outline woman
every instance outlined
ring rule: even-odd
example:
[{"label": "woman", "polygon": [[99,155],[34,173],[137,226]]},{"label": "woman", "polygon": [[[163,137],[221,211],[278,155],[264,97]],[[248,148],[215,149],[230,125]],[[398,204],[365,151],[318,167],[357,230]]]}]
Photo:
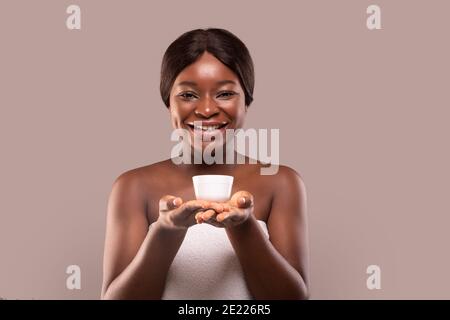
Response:
[{"label": "woman", "polygon": [[[125,172],[115,180],[109,200],[104,258],[103,299],[307,299],[309,295],[308,286],[308,245],[305,186],[301,178],[293,169],[281,165],[276,175],[260,175],[261,163],[234,164],[180,163],[171,159]],[[195,134],[223,133],[223,129],[238,129],[242,127],[249,107],[253,99],[254,76],[252,59],[245,45],[234,35],[223,29],[198,29],[183,34],[168,47],[163,59],[161,73],[161,94],[170,114],[173,128],[189,130],[192,155],[203,151],[211,143],[220,143],[220,140],[201,143],[197,148],[192,143]],[[234,181],[231,199],[224,203],[196,200],[191,177],[206,174],[233,175]],[[230,152],[223,142],[223,153]]]}]

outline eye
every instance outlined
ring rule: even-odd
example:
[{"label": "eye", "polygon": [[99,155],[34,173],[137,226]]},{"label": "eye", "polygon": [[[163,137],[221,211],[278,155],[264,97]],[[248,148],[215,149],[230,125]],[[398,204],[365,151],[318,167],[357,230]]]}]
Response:
[{"label": "eye", "polygon": [[228,99],[237,94],[236,92],[230,91],[221,91],[223,92],[219,92],[219,95],[218,93],[217,98]]},{"label": "eye", "polygon": [[197,96],[195,93],[191,92],[183,92],[177,95],[179,96],[185,100],[192,100],[198,97]]}]

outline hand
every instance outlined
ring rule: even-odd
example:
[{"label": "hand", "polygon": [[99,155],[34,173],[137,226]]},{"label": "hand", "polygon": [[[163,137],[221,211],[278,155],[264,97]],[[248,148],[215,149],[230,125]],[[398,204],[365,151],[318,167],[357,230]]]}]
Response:
[{"label": "hand", "polygon": [[222,213],[215,209],[197,213],[195,217],[198,223],[206,222],[217,227],[233,227],[241,224],[246,221],[251,214],[253,214],[254,203],[254,199],[252,194],[246,191],[239,191],[234,193],[230,200],[224,203],[219,203],[209,202],[212,204],[216,204],[215,208],[220,209],[218,205],[222,205]]},{"label": "hand", "polygon": [[195,214],[202,213],[209,216],[214,214],[223,212],[223,205],[219,204],[219,203],[202,200],[191,200],[184,203],[181,198],[170,195],[166,195],[161,198],[159,202],[159,215],[158,222],[163,226],[172,229],[186,229],[193,225],[197,222],[195,218]]}]

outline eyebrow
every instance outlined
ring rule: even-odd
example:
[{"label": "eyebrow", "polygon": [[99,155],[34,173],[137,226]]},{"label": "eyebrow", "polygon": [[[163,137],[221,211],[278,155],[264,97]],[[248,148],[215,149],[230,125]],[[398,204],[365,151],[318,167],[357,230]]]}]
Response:
[{"label": "eyebrow", "polygon": [[[183,81],[179,83],[178,82],[178,86],[183,86],[183,85],[195,87],[199,85],[195,82],[191,81]],[[222,81],[217,81],[216,84],[220,86],[226,84],[236,84],[236,82],[232,80],[220,80]]]},{"label": "eyebrow", "polygon": [[190,81],[183,81],[179,83],[178,82],[178,86],[184,86],[182,85],[191,86],[197,86],[197,83]]},{"label": "eyebrow", "polygon": [[217,83],[218,85],[231,84],[236,84],[236,82],[232,80],[221,80],[223,81],[218,81]]}]

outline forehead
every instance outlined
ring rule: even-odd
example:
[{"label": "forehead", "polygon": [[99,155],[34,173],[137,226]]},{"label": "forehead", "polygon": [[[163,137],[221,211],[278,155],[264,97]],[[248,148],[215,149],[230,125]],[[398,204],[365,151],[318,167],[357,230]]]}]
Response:
[{"label": "forehead", "polygon": [[210,81],[216,82],[222,80],[233,80],[237,82],[238,78],[236,74],[219,60],[211,54],[205,51],[195,62],[183,69],[177,77],[175,83],[186,81],[194,81],[200,83],[207,83]]}]

